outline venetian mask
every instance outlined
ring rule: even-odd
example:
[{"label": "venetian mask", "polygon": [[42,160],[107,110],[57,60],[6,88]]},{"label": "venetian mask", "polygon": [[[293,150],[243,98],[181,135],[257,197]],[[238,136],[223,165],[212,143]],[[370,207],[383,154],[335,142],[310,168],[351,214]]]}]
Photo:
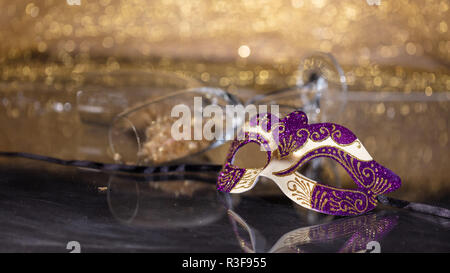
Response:
[{"label": "venetian mask", "polygon": [[[240,135],[233,141],[224,165],[217,180],[217,188],[221,191],[233,193],[241,193],[251,190],[256,184],[259,177],[263,176],[275,182],[285,195],[301,206],[326,214],[347,216],[362,214],[375,208],[377,204],[377,196],[399,189],[402,181],[395,173],[374,161],[361,142],[350,130],[338,124],[326,123],[308,124],[306,113],[299,111],[294,111],[282,119],[268,113],[258,115],[251,119],[243,129]],[[337,188],[317,182],[300,174],[296,171],[313,158],[326,157],[338,162],[345,169],[358,187],[354,189]],[[253,142],[261,146],[266,153],[267,159],[265,166],[261,168],[242,168],[233,164],[236,153],[244,146]]]}]

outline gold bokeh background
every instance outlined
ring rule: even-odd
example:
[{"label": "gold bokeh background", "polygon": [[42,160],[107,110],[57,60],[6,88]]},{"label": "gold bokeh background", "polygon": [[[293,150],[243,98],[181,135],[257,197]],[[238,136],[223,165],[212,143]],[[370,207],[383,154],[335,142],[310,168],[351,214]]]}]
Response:
[{"label": "gold bokeh background", "polygon": [[[306,0],[184,1],[168,0],[146,1],[105,0],[95,1],[80,0],[79,6],[73,0],[11,1],[2,0],[0,4],[1,17],[0,22],[0,145],[2,150],[18,150],[41,153],[66,158],[88,158],[75,148],[84,132],[79,119],[72,111],[54,111],[53,105],[74,106],[77,88],[85,83],[84,73],[95,71],[105,73],[125,71],[160,71],[171,72],[202,85],[220,87],[239,96],[244,89],[259,93],[296,84],[295,74],[301,57],[313,51],[331,52],[343,67],[351,92],[373,93],[374,97],[367,101],[349,101],[343,114],[333,120],[351,128],[378,161],[398,173],[404,181],[401,194],[414,199],[445,195],[450,192],[449,173],[450,25],[450,2],[443,0],[381,0],[379,5],[371,5],[366,0]],[[403,95],[397,101],[375,96],[381,92],[390,92]],[[37,108],[47,109],[46,115],[38,114]],[[221,157],[217,156],[214,160],[221,164]],[[104,145],[100,141],[89,144]]]}]

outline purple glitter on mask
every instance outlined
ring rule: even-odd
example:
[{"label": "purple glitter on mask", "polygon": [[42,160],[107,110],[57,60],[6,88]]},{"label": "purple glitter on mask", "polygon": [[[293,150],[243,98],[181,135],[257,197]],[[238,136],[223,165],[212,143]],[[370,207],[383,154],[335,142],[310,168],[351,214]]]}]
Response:
[{"label": "purple glitter on mask", "polygon": [[328,214],[345,216],[348,215],[357,215],[365,212],[371,210],[376,207],[376,200],[374,196],[370,195],[359,189],[353,190],[343,190],[319,184],[316,184],[312,193],[311,205],[312,209],[322,212],[327,212]]},{"label": "purple glitter on mask", "polygon": [[245,169],[235,167],[230,164],[226,163],[221,172],[219,175],[217,183],[217,189],[221,191],[228,192],[229,192],[242,177],[245,172]]},{"label": "purple glitter on mask", "polygon": [[282,119],[278,127],[273,130],[273,135],[278,134],[279,144],[278,148],[281,157],[284,157],[288,155],[293,151],[295,151],[302,147],[307,140],[310,139],[317,142],[322,141],[329,137],[331,137],[337,144],[346,145],[350,144],[356,140],[356,136],[351,131],[344,127],[336,124],[331,123],[307,124],[308,121],[305,113],[299,111],[295,111]]},{"label": "purple glitter on mask", "polygon": [[[267,150],[268,161],[265,167],[270,163],[272,156],[271,145],[276,145],[279,158],[283,158],[300,149],[309,141],[320,142],[330,139],[339,147],[324,145],[310,150],[304,154],[288,169],[272,173],[276,176],[283,176],[290,175],[307,162],[317,157],[328,157],[336,161],[344,167],[358,186],[356,190],[351,190],[335,188],[314,182],[313,190],[309,193],[305,187],[300,189],[310,202],[309,208],[325,213],[335,215],[357,215],[373,209],[377,204],[376,196],[393,191],[399,188],[401,184],[400,178],[390,170],[373,160],[365,161],[359,159],[348,150],[344,148],[358,140],[355,135],[349,130],[341,125],[330,123],[309,124],[305,113],[298,111],[294,111],[284,118],[280,120],[269,114],[258,115],[250,121],[250,125],[272,135],[272,139],[267,139],[257,132],[244,132],[245,140],[234,141],[227,157],[227,161],[218,179],[217,188],[220,190],[230,192],[233,188],[243,177],[246,170],[232,165],[234,156],[241,147],[250,142],[255,142],[263,146]],[[258,174],[253,179],[250,183],[255,183]],[[361,142],[357,148],[361,148]]]}]

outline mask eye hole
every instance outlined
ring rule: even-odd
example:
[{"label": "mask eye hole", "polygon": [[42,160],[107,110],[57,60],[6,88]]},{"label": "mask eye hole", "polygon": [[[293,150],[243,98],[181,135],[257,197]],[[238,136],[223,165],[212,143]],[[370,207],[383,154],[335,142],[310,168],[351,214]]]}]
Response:
[{"label": "mask eye hole", "polygon": [[344,189],[356,189],[357,185],[353,181],[343,167],[332,159],[325,157],[319,157],[311,160],[297,171],[303,174],[303,175],[316,181],[322,184]]},{"label": "mask eye hole", "polygon": [[267,157],[267,152],[262,150],[260,145],[254,142],[250,142],[239,148],[234,157],[232,161],[233,165],[238,167],[247,169],[252,168],[263,168],[267,163],[268,158]]}]

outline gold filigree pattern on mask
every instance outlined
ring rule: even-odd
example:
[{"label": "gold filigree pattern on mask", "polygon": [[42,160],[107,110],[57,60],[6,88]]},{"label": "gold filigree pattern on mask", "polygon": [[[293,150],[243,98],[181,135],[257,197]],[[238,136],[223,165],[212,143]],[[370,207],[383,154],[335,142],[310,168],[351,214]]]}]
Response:
[{"label": "gold filigree pattern on mask", "polygon": [[255,183],[255,179],[257,175],[261,172],[262,169],[260,168],[256,169],[247,169],[244,174],[240,180],[236,185],[234,188],[234,190],[241,189],[246,189],[250,187]]},{"label": "gold filigree pattern on mask", "polygon": [[314,182],[309,182],[307,181],[302,177],[296,173],[295,172],[295,176],[294,180],[289,180],[287,183],[287,189],[291,192],[291,196],[295,198],[298,202],[299,204],[307,207],[311,207],[311,199],[312,193],[314,189]]},{"label": "gold filigree pattern on mask", "polygon": [[228,166],[228,168],[226,171],[222,170],[222,175],[218,181],[219,186],[225,186],[225,190],[229,190],[233,185],[234,184],[233,182],[238,180],[239,177],[242,176],[242,169],[237,168],[233,168]]},{"label": "gold filigree pattern on mask", "polygon": [[309,139],[310,134],[308,130],[306,128],[303,128],[299,129],[296,133],[297,136],[301,138],[305,135],[302,134],[305,133],[307,139],[308,137]]},{"label": "gold filigree pattern on mask", "polygon": [[296,142],[293,138],[293,137],[291,134],[288,140],[285,139],[287,138],[282,138],[278,147],[281,156],[282,155],[286,156],[288,155],[293,151],[295,150],[296,146],[295,147]]},{"label": "gold filigree pattern on mask", "polygon": [[373,187],[371,188],[369,192],[371,192],[375,195],[380,195],[386,192],[387,191],[391,188],[391,185],[386,185],[390,182],[387,179],[383,178],[377,177],[372,184],[374,183]]},{"label": "gold filigree pattern on mask", "polygon": [[363,197],[364,198],[360,198],[352,199],[348,194],[343,198],[336,195],[336,192],[342,190],[332,188],[325,185],[320,186],[331,190],[329,191],[316,191],[314,198],[314,208],[317,208],[321,211],[323,211],[326,205],[329,204],[329,210],[333,212],[342,212],[350,214],[358,215],[367,210],[370,201],[375,207],[376,203],[375,197],[371,195],[369,196],[361,191],[347,190],[345,191],[349,192],[353,192]]},{"label": "gold filigree pattern on mask", "polygon": [[318,141],[322,141],[324,139],[328,138],[330,135],[330,131],[325,127],[320,127],[318,131],[313,132],[310,136],[310,138],[311,140],[316,142]]}]

